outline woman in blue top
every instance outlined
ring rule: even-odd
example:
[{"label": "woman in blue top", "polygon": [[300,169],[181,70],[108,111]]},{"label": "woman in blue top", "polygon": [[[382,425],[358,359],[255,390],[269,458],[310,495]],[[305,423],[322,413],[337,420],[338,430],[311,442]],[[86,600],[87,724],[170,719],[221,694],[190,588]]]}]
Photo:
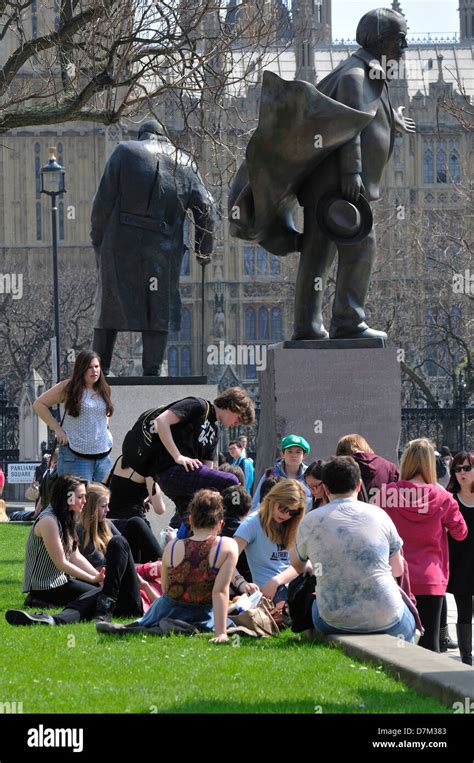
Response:
[{"label": "woman in blue top", "polygon": [[[94,352],[82,351],[77,356],[71,378],[60,382],[37,398],[33,406],[36,413],[55,433],[60,449],[57,465],[57,474],[73,474],[89,481],[104,483],[112,465],[109,456],[112,446],[112,436],[108,428],[109,419],[113,412],[110,388],[101,369],[99,356]],[[49,408],[64,403],[65,412],[62,425],[56,420]]]},{"label": "woman in blue top", "polygon": [[294,544],[298,526],[306,511],[306,493],[301,483],[293,479],[284,479],[273,487],[263,500],[258,510],[245,519],[234,534],[240,553],[245,550],[253,581],[257,584],[264,595],[276,603],[287,598],[287,586],[298,574],[290,564],[290,552]]}]

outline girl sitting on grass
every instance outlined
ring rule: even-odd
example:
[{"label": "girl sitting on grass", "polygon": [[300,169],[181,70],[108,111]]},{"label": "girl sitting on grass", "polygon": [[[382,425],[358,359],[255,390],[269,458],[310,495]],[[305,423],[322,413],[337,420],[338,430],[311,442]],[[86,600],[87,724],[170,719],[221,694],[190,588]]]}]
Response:
[{"label": "girl sitting on grass", "polygon": [[276,484],[264,498],[257,512],[250,515],[241,523],[234,535],[240,553],[245,550],[253,581],[258,585],[264,596],[276,603],[287,599],[287,586],[298,574],[290,562],[290,553],[294,543],[298,526],[305,514],[307,494],[301,483],[293,479],[284,479]]},{"label": "girl sitting on grass", "polygon": [[[111,566],[115,567],[114,574],[118,574],[120,581],[120,590],[122,597],[125,591],[132,592],[134,610],[128,609],[129,614],[141,615],[149,609],[151,602],[161,595],[161,561],[155,561],[142,564],[135,564],[129,550],[129,544],[115,540],[109,545],[113,538],[120,538],[121,534],[113,522],[106,518],[109,510],[110,492],[102,483],[90,483],[87,490],[87,500],[77,526],[80,550],[83,555],[97,570],[105,565],[108,573],[112,573]],[[139,596],[144,609],[139,609]]]},{"label": "girl sitting on grass", "polygon": [[228,641],[226,630],[229,599],[229,587],[238,557],[237,545],[232,538],[220,537],[224,514],[222,499],[218,492],[202,488],[195,495],[190,504],[190,525],[193,532],[193,537],[174,540],[166,546],[162,557],[161,580],[164,595],[153,603],[146,615],[137,622],[126,626],[108,623],[97,623],[97,631],[104,633],[124,633],[138,627],[156,628],[164,618],[177,619],[197,626],[203,630],[210,630],[214,627],[215,637],[210,640],[216,643]]}]

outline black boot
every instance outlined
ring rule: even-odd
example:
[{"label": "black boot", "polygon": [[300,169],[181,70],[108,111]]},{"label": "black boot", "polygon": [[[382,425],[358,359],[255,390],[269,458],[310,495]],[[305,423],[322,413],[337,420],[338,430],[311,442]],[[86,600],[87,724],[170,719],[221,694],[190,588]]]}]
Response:
[{"label": "black boot", "polygon": [[111,623],[116,604],[116,600],[103,594],[100,594],[97,600],[96,608],[95,613],[93,620],[98,623],[99,622]]},{"label": "black boot", "polygon": [[472,623],[461,623],[456,625],[457,637],[458,638],[461,660],[464,664],[472,666]]},{"label": "black boot", "polygon": [[57,623],[52,616],[42,612],[31,614],[18,610],[9,610],[5,612],[5,617],[8,623],[12,625],[19,625],[24,626],[37,624],[52,625],[57,625]]},{"label": "black boot", "polygon": [[451,638],[449,632],[449,628],[446,624],[446,626],[440,628],[440,652],[445,652],[449,649],[458,649],[458,643]]}]

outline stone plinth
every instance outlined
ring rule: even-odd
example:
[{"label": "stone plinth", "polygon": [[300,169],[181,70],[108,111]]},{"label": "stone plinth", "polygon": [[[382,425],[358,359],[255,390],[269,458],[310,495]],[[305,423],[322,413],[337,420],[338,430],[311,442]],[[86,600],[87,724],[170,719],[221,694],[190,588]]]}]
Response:
[{"label": "stone plinth", "polygon": [[[267,368],[259,373],[261,410],[257,449],[256,478],[273,463],[281,436],[293,433],[305,437],[312,447],[308,461],[320,458],[326,459],[334,453],[338,439],[345,434],[358,433],[365,437],[376,453],[396,462],[401,425],[401,373],[396,350],[375,346],[364,347],[361,340],[344,341],[344,348],[340,349],[339,342],[314,342],[299,342],[287,342],[270,346],[267,355]],[[323,353],[317,345],[322,345]]]}]

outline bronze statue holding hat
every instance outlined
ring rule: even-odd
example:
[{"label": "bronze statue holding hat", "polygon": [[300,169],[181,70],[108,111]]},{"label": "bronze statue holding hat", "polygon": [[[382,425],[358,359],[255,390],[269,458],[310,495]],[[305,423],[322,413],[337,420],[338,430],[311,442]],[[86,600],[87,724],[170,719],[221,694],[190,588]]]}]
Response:
[{"label": "bronze statue holding hat", "polygon": [[[246,158],[233,181],[229,198],[230,234],[245,240],[257,241],[275,255],[283,256],[295,251],[301,251],[295,291],[295,340],[365,338],[386,339],[386,334],[368,327],[365,321],[365,304],[376,248],[370,202],[378,199],[382,173],[392,151],[396,130],[415,133],[414,121],[403,116],[403,107],[394,110],[390,101],[387,82],[407,46],[406,38],[407,28],[405,18],[394,10],[381,8],[366,13],[358,24],[356,38],[361,47],[315,86],[303,81],[286,81],[271,72],[264,72],[258,125],[247,147]],[[336,251],[339,255],[335,295],[329,332],[324,327],[322,313],[323,295]],[[304,208],[304,230],[301,234],[295,227],[293,218],[299,204]]]}]

